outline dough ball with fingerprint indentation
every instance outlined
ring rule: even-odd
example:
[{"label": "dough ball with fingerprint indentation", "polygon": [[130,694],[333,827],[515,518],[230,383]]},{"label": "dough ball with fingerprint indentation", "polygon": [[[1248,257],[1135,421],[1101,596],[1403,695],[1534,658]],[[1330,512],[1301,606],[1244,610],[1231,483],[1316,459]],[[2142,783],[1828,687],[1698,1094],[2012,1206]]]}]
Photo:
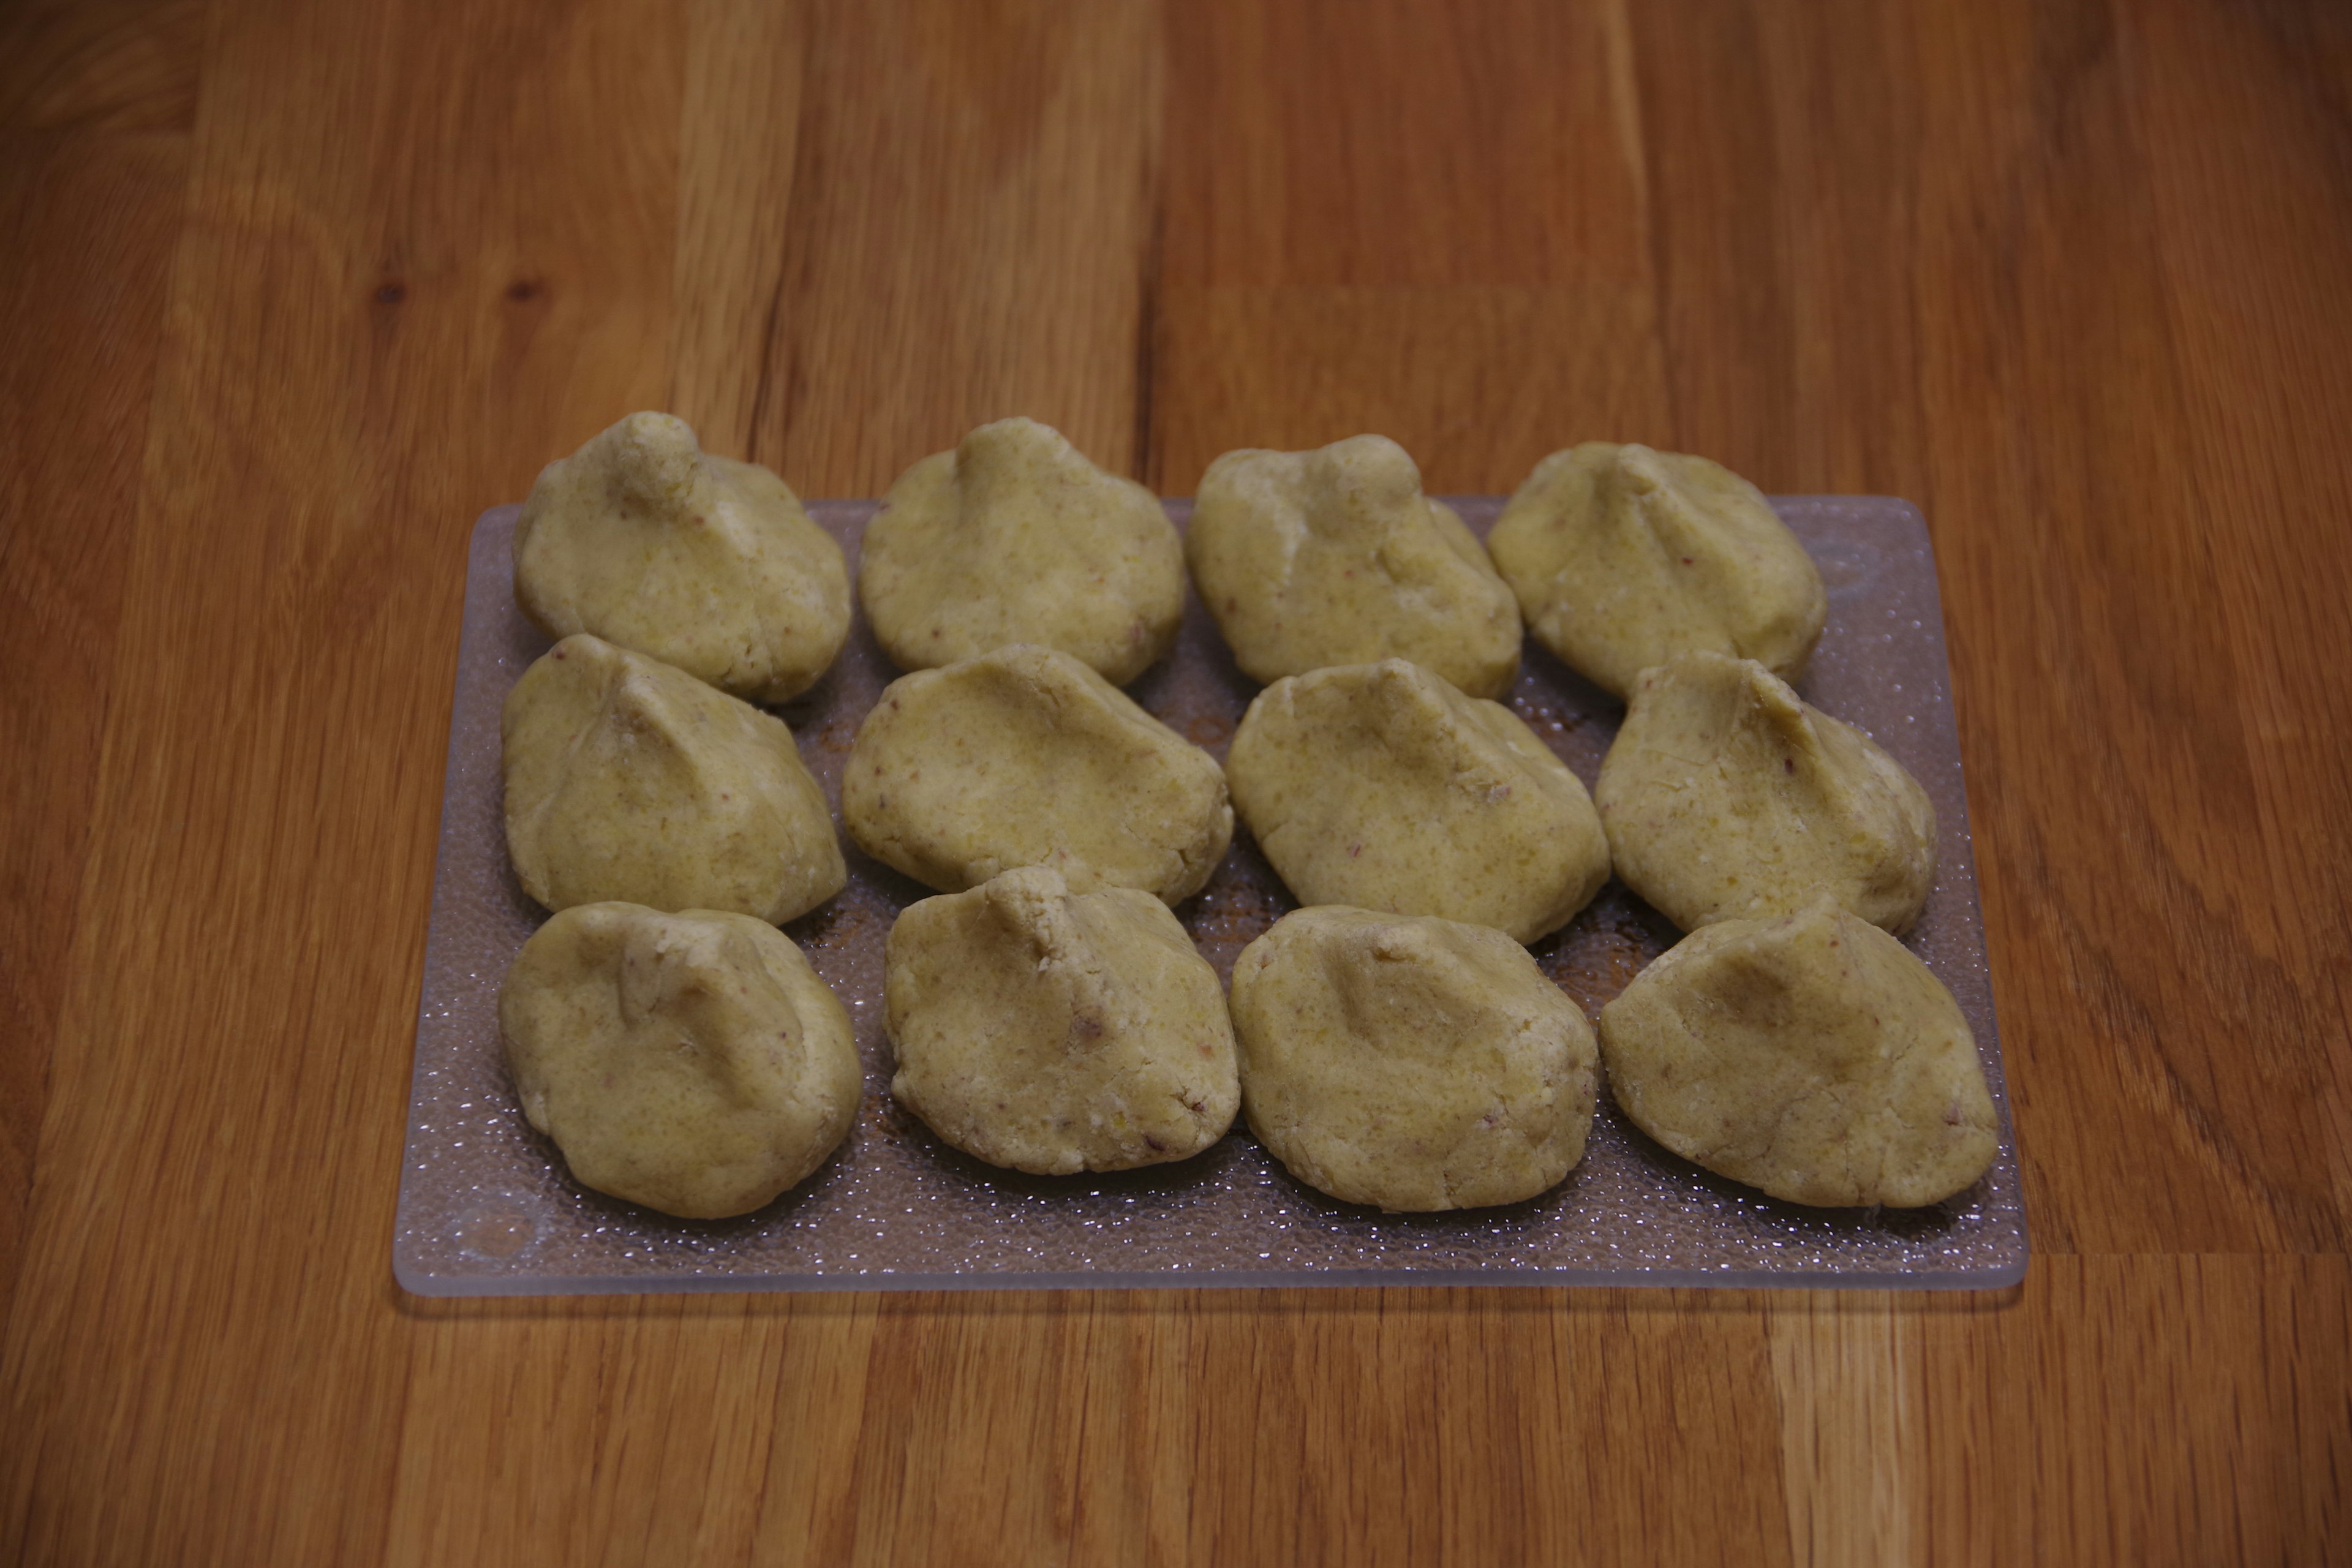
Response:
[{"label": "dough ball with fingerprint indentation", "polygon": [[1487,924],[1527,942],[1560,927],[1589,901],[1610,875],[1609,849],[1590,796],[1578,778],[1507,708],[1465,696],[1449,683],[1405,660],[1391,659],[1290,677],[1261,692],[1244,717],[1228,754],[1226,772],[1235,806],[1277,873],[1303,905],[1334,904]]},{"label": "dough ball with fingerprint indentation", "polygon": [[1212,756],[1173,732],[1078,659],[1048,648],[1016,644],[939,669],[908,674],[887,689],[861,726],[843,783],[844,819],[856,843],[877,858],[941,891],[961,891],[1018,866],[1050,865],[1081,891],[1105,886],[1132,887],[1175,903],[1202,888],[1231,841],[1233,816],[1222,771]]},{"label": "dough ball with fingerprint indentation", "polygon": [[1587,443],[1547,457],[1514,495],[1488,536],[1487,547],[1538,640],[1593,683],[1622,698],[1643,669],[1684,651],[1700,649],[1756,659],[1786,680],[1799,679],[1826,623],[1827,599],[1818,570],[1754,485],[1708,459],[1629,445]]},{"label": "dough ball with fingerprint indentation", "polygon": [[782,924],[835,896],[845,883],[845,865],[823,793],[803,763],[785,723],[671,667],[583,634],[566,638],[529,668],[505,700],[502,716],[505,823],[509,855],[525,892],[551,910],[614,900],[664,910],[725,909]]},{"label": "dough ball with fingerprint indentation", "polygon": [[1759,663],[1704,652],[1686,654],[1643,673],[1594,790],[1618,875],[1636,892],[1686,931],[1719,920],[1789,912],[1823,892],[1870,921],[1899,934],[1914,922],[1934,885],[1937,830],[1934,807],[1916,780],[1866,735],[1804,703]]},{"label": "dough ball with fingerprint indentation", "polygon": [[841,548],[806,513],[784,482],[764,467],[704,453],[686,422],[663,413],[632,414],[541,472],[523,508],[513,540],[515,594],[526,615],[551,638],[586,632],[656,658],[749,701],[782,702],[805,690],[831,666],[845,637],[850,619],[849,581]]},{"label": "dough ball with fingerprint indentation", "polygon": [[714,1219],[757,1210],[813,1173],[847,1133],[862,1095],[862,1076],[847,1014],[787,936],[752,917],[703,910],[667,913],[621,902],[580,905],[554,915],[522,946],[499,992],[499,1018],[508,1062],[530,1123],[557,1143],[575,1177],[590,1188],[686,1218]]},{"label": "dough ball with fingerprint indentation", "polygon": [[1015,642],[1045,646],[1071,654],[1120,686],[1130,681],[1171,647],[1182,612],[1184,577],[1181,542],[1156,497],[1143,486],[1099,469],[1055,429],[1024,417],[980,426],[953,450],[924,458],[896,481],[864,536],[859,579],[860,596],[883,649],[903,669],[936,668]]},{"label": "dough ball with fingerprint indentation", "polygon": [[1693,933],[1647,967],[1601,1013],[1600,1043],[1613,1097],[1630,1119],[1665,1147],[1707,1169],[1788,1201],[1818,1205],[1928,1205],[1965,1190],[1985,1173],[1998,1151],[1997,1119],[1969,1027],[1950,991],[1899,942],[1824,898],[1775,919],[1723,921]]},{"label": "dough ball with fingerprint indentation", "polygon": [[1517,673],[1522,637],[1517,603],[1475,537],[1450,508],[1423,495],[1419,469],[1401,446],[1383,437],[1367,434],[1305,453],[1243,449],[1220,456],[1203,475],[1185,536],[1186,553],[1200,592],[1244,673],[1263,683],[1323,668],[1402,658],[1432,670],[1473,697],[1494,699],[1508,689]]},{"label": "dough ball with fingerprint indentation", "polygon": [[1240,1100],[1231,1026],[1218,978],[1166,906],[1148,894],[1122,888],[1075,894],[1055,870],[1024,867],[965,892],[925,900],[906,909],[892,928],[886,947],[886,1022],[898,1061],[892,1092],[946,1142],[988,1163],[1042,1174],[1120,1170],[1184,1159],[1213,1144],[1228,1129]]},{"label": "dough ball with fingerprint indentation", "polygon": [[1234,966],[1231,1002],[1240,1058],[1245,1116],[1254,1133],[1300,1181],[1343,1200],[1405,1212],[1517,1203],[1556,1186],[1581,1157],[1594,1112],[1597,1076],[1594,1034],[1579,1006],[1551,983],[1524,949],[1496,930],[1446,921],[1324,906],[1292,912],[1242,952]]}]

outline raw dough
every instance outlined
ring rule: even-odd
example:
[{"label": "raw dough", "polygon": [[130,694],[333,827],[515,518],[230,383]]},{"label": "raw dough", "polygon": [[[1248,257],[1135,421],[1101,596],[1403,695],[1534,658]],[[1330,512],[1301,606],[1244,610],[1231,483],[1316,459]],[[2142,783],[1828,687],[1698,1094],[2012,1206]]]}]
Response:
[{"label": "raw dough", "polygon": [[1716,921],[1787,912],[1825,891],[1871,922],[1899,933],[1913,923],[1934,885],[1937,832],[1934,806],[1916,782],[1866,735],[1802,702],[1788,686],[1755,662],[1700,651],[1643,671],[1594,790],[1617,873],[1632,889],[1686,931]]},{"label": "raw dough", "polygon": [[551,638],[585,632],[657,658],[750,701],[782,702],[808,689],[832,663],[846,637],[850,613],[847,573],[841,549],[807,514],[780,478],[757,465],[703,453],[688,424],[667,414],[639,413],[624,419],[541,472],[525,504],[513,538],[515,593],[523,612]]},{"label": "raw dough", "polygon": [[1525,942],[1559,928],[1590,900],[1610,875],[1609,851],[1599,819],[1582,784],[1514,714],[1496,703],[1468,698],[1427,670],[1400,658],[1290,677],[1259,693],[1236,732],[1225,766],[1234,805],[1278,874],[1303,905],[1333,904],[1444,918],[1495,927]]},{"label": "raw dough", "polygon": [[1171,731],[1076,658],[1040,647],[1015,644],[940,669],[908,675],[887,688],[861,726],[843,782],[843,814],[853,838],[873,857],[941,891],[961,891],[1019,865],[1051,865],[1081,891],[1108,886],[1139,888],[1173,904],[1202,888],[1230,843],[1234,817],[1222,772],[1212,756]]},{"label": "raw dough", "polygon": [[967,892],[928,899],[907,908],[889,931],[886,952],[886,1023],[898,1059],[892,1092],[948,1143],[994,1164],[1041,1173],[1118,1170],[1184,1159],[1213,1144],[1228,1129],[1240,1100],[1232,1029],[1218,979],[1163,902],[1127,888],[1073,894],[1058,872],[1043,867],[1014,869]]},{"label": "raw dough", "polygon": [[1608,443],[1588,443],[1547,457],[1511,499],[1486,541],[1494,562],[1515,591],[1533,634],[1565,662],[1612,694],[1626,695],[1642,669],[1690,648],[1756,658],[1785,679],[1798,679],[1825,624],[1827,601],[1818,570],[1754,485],[1706,458]]},{"label": "raw dough", "polygon": [[1597,1096],[1595,1037],[1581,1010],[1545,976],[1527,951],[1496,930],[1448,921],[1326,906],[1292,912],[1243,952],[1234,965],[1231,1005],[1241,1064],[1245,1114],[1252,1131],[1300,1181],[1343,1200],[1393,1210],[1425,1211],[1518,1202],[1554,1187],[1582,1156]]},{"label": "raw dough", "polygon": [[884,651],[903,669],[935,668],[1013,642],[1045,645],[1071,654],[1120,685],[1130,681],[1171,647],[1181,614],[1184,583],[1181,543],[1156,498],[1145,487],[1098,469],[1055,429],[1024,417],[981,426],[954,450],[920,459],[896,482],[865,533],[860,573],[861,599]]},{"label": "raw dough", "polygon": [[499,1017],[508,1062],[530,1123],[557,1142],[576,1178],[590,1188],[686,1218],[718,1218],[756,1210],[814,1172],[848,1131],[862,1094],[862,1076],[847,1014],[792,941],[770,925],[747,916],[702,910],[670,913],[611,901],[556,913],[521,947],[499,993]]},{"label": "raw dough", "polygon": [[823,793],[803,765],[785,723],[673,668],[583,634],[565,638],[528,669],[505,699],[502,725],[506,831],[509,854],[525,892],[551,910],[618,900],[665,910],[719,909],[780,923],[807,911],[841,891],[846,870]]},{"label": "raw dough", "polygon": [[1223,454],[1203,474],[1184,542],[1196,584],[1245,674],[1263,683],[1319,668],[1398,657],[1419,663],[1474,697],[1495,699],[1509,689],[1517,673],[1522,637],[1517,603],[1476,540],[1451,509],[1423,495],[1420,470],[1400,445],[1383,437],[1366,434],[1307,453],[1243,450]]},{"label": "raw dough", "polygon": [[1780,919],[1724,921],[1690,935],[1644,970],[1601,1013],[1601,1043],[1613,1096],[1631,1119],[1665,1147],[1717,1173],[1790,1201],[1818,1205],[1918,1205],[1937,1203],[1972,1185],[1997,1153],[1996,1117],[1970,1031],[1955,999],[1928,969],[1895,939],[1823,899]]}]

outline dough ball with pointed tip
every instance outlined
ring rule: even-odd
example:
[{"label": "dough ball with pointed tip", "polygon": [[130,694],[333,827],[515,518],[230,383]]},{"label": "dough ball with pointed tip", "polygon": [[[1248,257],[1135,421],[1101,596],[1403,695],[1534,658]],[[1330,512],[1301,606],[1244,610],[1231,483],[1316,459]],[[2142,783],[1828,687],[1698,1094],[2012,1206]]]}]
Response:
[{"label": "dough ball with pointed tip", "polygon": [[1631,445],[1587,443],[1547,457],[1513,496],[1486,540],[1494,562],[1516,593],[1531,631],[1558,657],[1604,689],[1623,697],[1642,669],[1687,650],[1701,649],[1756,659],[1786,680],[1799,679],[1826,623],[1827,597],[1814,564],[1756,487],[1711,460]]},{"label": "dough ball with pointed tip", "polygon": [[845,866],[823,794],[802,763],[790,731],[781,721],[666,665],[584,634],[566,638],[531,666],[508,695],[502,715],[505,821],[509,855],[526,893],[551,910],[614,900],[665,910],[727,910],[782,924],[835,896],[845,883]]},{"label": "dough ball with pointed tip", "polygon": [[1786,913],[1824,892],[1865,920],[1899,934],[1915,921],[1935,882],[1937,826],[1932,802],[1906,771],[1864,733],[1811,707],[1759,664],[1710,653],[1688,653],[1643,673],[1594,790],[1617,873],[1633,889],[1686,931],[1725,919]]},{"label": "dough ball with pointed tip", "polygon": [[1402,447],[1386,437],[1367,434],[1307,452],[1235,450],[1218,458],[1203,475],[1184,540],[1197,587],[1245,674],[1263,683],[1323,668],[1403,658],[1432,670],[1473,697],[1496,698],[1509,689],[1517,673],[1522,637],[1517,603],[1475,537],[1452,510],[1423,494],[1420,471]]},{"label": "dough ball with pointed tip", "polygon": [[1609,850],[1583,784],[1514,714],[1497,703],[1470,698],[1416,664],[1392,659],[1286,678],[1258,694],[1235,733],[1225,767],[1235,806],[1277,873],[1303,905],[1336,904],[1490,925],[1527,942],[1562,926],[1594,896],[1610,874]]},{"label": "dough ball with pointed tip", "polygon": [[1201,890],[1230,843],[1234,819],[1222,771],[1212,756],[1171,731],[1081,661],[1049,648],[1016,644],[945,668],[908,675],[887,689],[861,726],[843,783],[843,816],[855,840],[873,857],[941,891],[961,891],[1019,866],[1050,865],[1080,891],[1108,886],[1137,888],[1172,904]]},{"label": "dough ball with pointed tip", "polygon": [[863,1080],[847,1014],[793,943],[772,926],[748,916],[703,910],[669,913],[617,902],[583,905],[555,914],[526,942],[508,972],[498,1004],[507,1059],[530,1123],[557,1143],[576,1178],[590,1188],[686,1218],[719,1218],[756,1210],[814,1172],[848,1131],[861,1098]]},{"label": "dough ball with pointed tip", "polygon": [[860,570],[860,596],[883,649],[902,669],[923,669],[950,664],[1012,643],[1037,644],[1067,652],[1120,686],[1133,679],[1171,647],[1182,612],[1184,574],[1181,542],[1150,490],[1097,468],[1051,426],[1013,417],[977,427],[954,449],[919,460],[895,483],[865,534]]},{"label": "dough ball with pointed tip", "polygon": [[1247,1120],[1254,1134],[1301,1181],[1339,1199],[1406,1212],[1521,1202],[1557,1185],[1581,1157],[1594,1111],[1597,1079],[1595,1037],[1580,1008],[1546,977],[1523,947],[1489,927],[1324,906],[1293,911],[1244,951],[1234,965],[1231,997]]},{"label": "dough ball with pointed tip", "polygon": [[906,909],[890,931],[886,948],[886,1023],[898,1059],[892,1092],[949,1144],[994,1164],[1045,1174],[1126,1169],[1189,1158],[1218,1141],[1229,1127],[1240,1100],[1232,1029],[1219,980],[1163,902],[1127,888],[1076,893],[1050,868],[1023,868],[965,892],[927,899]]},{"label": "dough ball with pointed tip", "polygon": [[1668,1149],[1716,1173],[1789,1201],[1819,1205],[1928,1205],[1968,1189],[1989,1169],[1999,1146],[1995,1113],[1969,1027],[1950,991],[1898,941],[1822,898],[1778,919],[1722,921],[1693,933],[1643,970],[1601,1014],[1600,1043],[1614,1100],[1633,1121]]},{"label": "dough ball with pointed tip", "polygon": [[790,488],[764,467],[702,453],[692,428],[668,414],[639,413],[624,419],[542,471],[525,503],[513,541],[516,597],[527,616],[551,638],[587,632],[669,664],[753,702],[781,702],[806,689],[830,667],[846,637],[850,610],[847,572],[840,546],[808,517]]}]

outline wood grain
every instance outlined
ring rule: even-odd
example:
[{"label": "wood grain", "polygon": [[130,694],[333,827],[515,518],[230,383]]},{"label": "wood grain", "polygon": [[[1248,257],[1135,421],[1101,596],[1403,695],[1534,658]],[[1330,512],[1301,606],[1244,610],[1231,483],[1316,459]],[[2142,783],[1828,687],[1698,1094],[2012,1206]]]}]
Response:
[{"label": "wood grain", "polygon": [[0,247],[0,500],[10,524],[0,541],[0,660],[9,676],[0,704],[0,794],[12,831],[0,845],[0,1019],[9,1044],[0,1054],[0,1311],[12,1297],[91,819],[90,804],[122,605],[121,585],[169,266],[184,190],[196,63],[184,5],[79,12],[24,8],[1,22],[0,206],[14,216]]},{"label": "wood grain", "polygon": [[[1999,0],[1966,7],[1355,0],[1182,3],[404,0],[358,12],[265,0],[116,0],[0,10],[0,1559],[30,1563],[874,1562],[2325,1563],[2352,1531],[2352,15],[2323,4]],[[1987,1297],[1433,1289],[417,1302],[390,1283],[388,1255],[467,528],[555,455],[634,407],[671,406],[811,494],[868,494],[980,419],[1021,411],[1057,423],[1099,460],[1180,494],[1220,450],[1389,432],[1444,490],[1507,490],[1546,450],[1604,435],[1708,452],[1775,490],[1880,490],[1918,500],[1934,530],[2036,1258],[2023,1288]]]},{"label": "wood grain", "polygon": [[[1152,265],[1159,129],[1159,58],[1150,6],[843,0],[808,8],[802,81],[821,84],[798,124],[781,255],[767,257],[768,308],[744,341],[762,367],[745,447],[807,496],[877,496],[916,458],[953,446],[972,425],[1020,412],[1049,422],[1114,472],[1136,467],[1139,343]],[[708,94],[689,104],[689,123],[733,127],[759,114],[757,79],[736,78],[737,99]]]}]

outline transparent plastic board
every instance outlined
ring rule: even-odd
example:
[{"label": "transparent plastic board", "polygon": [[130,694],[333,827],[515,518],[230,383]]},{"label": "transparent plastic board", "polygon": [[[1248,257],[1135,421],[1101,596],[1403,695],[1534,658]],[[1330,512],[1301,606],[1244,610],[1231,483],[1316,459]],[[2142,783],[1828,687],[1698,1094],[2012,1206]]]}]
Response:
[{"label": "transparent plastic board", "polygon": [[[860,1115],[840,1151],[804,1184],[753,1215],[721,1222],[682,1222],[583,1189],[522,1116],[501,1058],[495,1001],[508,963],[544,915],[519,889],[503,850],[499,712],[509,688],[546,645],[513,605],[509,558],[517,507],[486,512],[472,539],[394,1251],[395,1277],[410,1292],[436,1296],[724,1290],[1444,1283],[1992,1289],[2022,1278],[2028,1247],[2013,1135],[2004,1092],[1930,543],[1916,509],[1885,498],[1781,498],[1773,503],[1818,562],[1830,594],[1830,623],[1801,690],[1812,703],[1873,734],[1919,779],[1936,803],[1940,832],[1937,884],[1908,943],[1955,993],[1972,1027],[2001,1118],[2001,1153],[1975,1188],[1929,1210],[1813,1210],[1776,1201],[1672,1156],[1626,1122],[1604,1091],[1585,1158],[1551,1193],[1511,1206],[1432,1215],[1389,1215],[1332,1201],[1292,1179],[1241,1124],[1200,1158],[1109,1176],[1037,1177],[992,1168],[948,1148],[892,1101],[882,1014],[882,944],[896,912],[928,891],[845,845],[851,875],[842,895],[786,929],[851,1012],[867,1080]],[[1532,947],[1544,970],[1592,1014],[1676,937],[1670,926],[1614,881],[1568,928]],[[1196,598],[1174,654],[1129,688],[1144,707],[1219,758],[1256,687],[1238,672]],[[858,722],[895,673],[860,618],[835,668],[810,693],[779,709],[833,804]],[[1622,710],[1529,640],[1510,704],[1590,786]],[[1293,903],[1243,831],[1208,888],[1177,911],[1219,973]],[[817,502],[809,509],[855,561],[871,502]],[[1470,497],[1454,502],[1482,535],[1502,502]],[[1167,503],[1181,527],[1190,503]]]}]

